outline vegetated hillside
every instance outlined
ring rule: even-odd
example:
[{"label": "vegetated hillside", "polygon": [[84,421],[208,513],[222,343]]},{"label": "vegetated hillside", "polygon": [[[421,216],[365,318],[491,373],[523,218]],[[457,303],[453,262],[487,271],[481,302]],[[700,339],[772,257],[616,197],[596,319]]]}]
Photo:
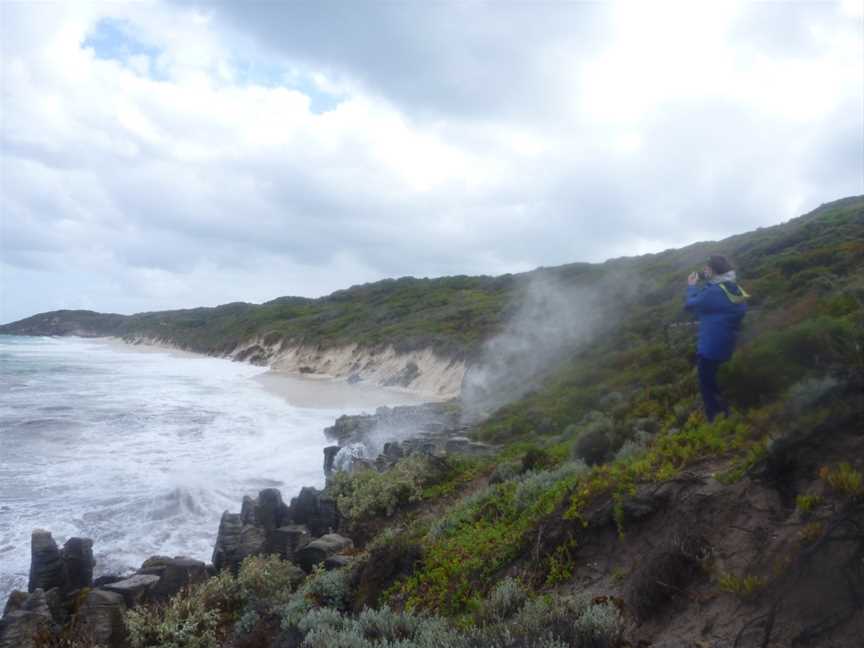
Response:
[{"label": "vegetated hillside", "polygon": [[[840,200],[796,221],[725,241],[591,267],[635,268],[654,282],[629,301],[618,322],[598,330],[590,343],[564,355],[546,381],[469,432],[500,444],[494,457],[409,455],[388,469],[336,474],[327,487],[341,514],[339,532],[354,537],[356,547],[334,571],[316,571],[297,584],[289,563],[249,557],[236,575],[226,572],[163,606],[132,611],[127,618],[134,646],[187,645],[190,626],[206,637],[195,646],[261,646],[447,648],[596,648],[630,646],[715,648],[848,647],[859,645],[864,627],[864,198]],[[733,401],[733,416],[708,425],[702,417],[691,360],[693,327],[667,327],[680,313],[685,271],[698,266],[708,252],[719,248],[735,257],[754,305],[741,347],[721,378]],[[567,267],[543,271],[567,276]]]},{"label": "vegetated hillside", "polygon": [[[626,374],[626,365],[640,362],[632,353],[640,348],[647,353],[646,340],[662,346],[667,323],[681,318],[681,287],[684,274],[701,266],[708,253],[718,250],[730,256],[741,269],[741,279],[754,296],[753,305],[763,310],[777,310],[817,295],[836,294],[841,285],[854,280],[854,269],[861,266],[863,233],[861,196],[833,202],[787,223],[736,236],[717,243],[699,243],[681,249],[594,264],[577,263],[498,277],[447,277],[435,279],[401,278],[357,286],[317,299],[283,297],[263,304],[233,303],[216,307],[145,313],[130,316],[97,314],[89,311],[54,311],[0,326],[0,333],[32,335],[104,335],[157,338],[192,351],[225,355],[255,337],[274,344],[330,347],[351,344],[372,347],[391,345],[402,351],[430,347],[442,355],[478,360],[485,342],[502,331],[537,283],[553,281],[559,287],[602,286],[600,306],[615,314],[604,322],[606,337],[595,344],[604,345],[594,357],[617,353],[617,363],[605,363],[606,370]],[[629,359],[619,354],[630,351]]]},{"label": "vegetated hillside", "polygon": [[472,350],[499,325],[514,281],[512,275],[495,278],[458,276],[438,279],[417,279],[408,277],[352,287],[318,299],[283,297],[262,304],[234,303],[213,307],[143,313],[130,316],[100,314],[87,311],[57,311],[41,314],[0,327],[0,333],[28,335],[73,335],[143,337],[162,340],[188,350],[211,354],[225,354],[253,338],[265,339],[268,344],[279,343],[329,347],[351,344],[372,347],[391,344],[401,351],[430,347],[444,355],[463,355]]}]

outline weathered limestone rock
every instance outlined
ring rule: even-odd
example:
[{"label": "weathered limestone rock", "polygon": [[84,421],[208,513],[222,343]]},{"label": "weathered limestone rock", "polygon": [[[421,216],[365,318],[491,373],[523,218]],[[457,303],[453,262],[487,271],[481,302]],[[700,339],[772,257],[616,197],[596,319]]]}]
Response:
[{"label": "weathered limestone rock", "polygon": [[266,534],[268,534],[289,521],[289,508],[283,503],[281,494],[279,490],[270,488],[260,491],[256,504],[256,514],[258,525],[264,529]]},{"label": "weathered limestone rock", "polygon": [[152,586],[148,592],[148,598],[152,600],[166,600],[187,586],[206,580],[208,573],[205,564],[200,561],[183,557],[169,558],[156,556],[146,560],[137,574],[142,575],[154,575],[159,577],[159,581]]},{"label": "weathered limestone rock", "polygon": [[298,551],[310,543],[312,538],[308,528],[304,525],[288,525],[275,530],[272,543],[273,553],[277,553],[281,557],[286,560],[292,560]]},{"label": "weathered limestone rock", "polygon": [[241,514],[233,514],[225,511],[221,518],[213,553],[212,562],[217,571],[240,563],[239,552],[241,531],[242,527]]},{"label": "weathered limestone rock", "polygon": [[49,637],[56,633],[57,629],[45,592],[38,588],[28,595],[22,592],[13,592],[7,601],[3,617],[0,621],[0,648],[32,648],[36,645],[35,640],[36,636]]},{"label": "weathered limestone rock", "polygon": [[306,571],[311,571],[314,566],[323,562],[328,558],[349,549],[353,548],[353,541],[350,539],[335,533],[325,535],[313,541],[298,551],[295,555],[294,562]]},{"label": "weathered limestone rock", "polygon": [[142,574],[136,574],[128,578],[108,585],[103,588],[106,591],[113,592],[121,595],[127,608],[132,608],[145,601],[150,590],[160,580],[159,576]]},{"label": "weathered limestone rock", "polygon": [[63,564],[65,585],[68,591],[72,591],[92,586],[94,565],[95,565],[92,548],[93,543],[92,539],[72,537],[66,542],[61,553],[61,557]]},{"label": "weathered limestone rock", "polygon": [[126,607],[123,596],[117,593],[96,589],[89,592],[79,609],[76,618],[92,638],[94,644],[105,646],[109,648],[126,648],[127,632],[124,619]]},{"label": "weathered limestone rock", "polygon": [[324,464],[323,466],[325,475],[330,475],[334,470],[334,465],[335,459],[341,448],[337,445],[324,447]]},{"label": "weathered limestone rock", "polygon": [[318,536],[335,531],[338,527],[338,514],[335,502],[332,498],[311,487],[304,487],[296,498],[291,499],[290,516],[295,524],[305,524],[313,536]]},{"label": "weathered limestone rock", "polygon": [[50,532],[42,529],[35,529],[31,535],[31,561],[28,586],[28,592],[34,592],[37,588],[46,591],[55,587],[65,590],[64,568],[60,551]]}]

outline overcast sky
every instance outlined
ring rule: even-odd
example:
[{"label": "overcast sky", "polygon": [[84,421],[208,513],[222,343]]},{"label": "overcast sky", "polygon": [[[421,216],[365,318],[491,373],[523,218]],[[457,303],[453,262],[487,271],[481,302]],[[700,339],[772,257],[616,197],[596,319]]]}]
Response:
[{"label": "overcast sky", "polygon": [[0,168],[0,323],[58,308],[83,308],[124,313],[298,295],[315,296],[357,283],[402,275],[493,274],[656,251],[778,223],[839,197],[864,193],[864,21],[861,2],[557,2],[165,2],[0,2],[2,56]]}]

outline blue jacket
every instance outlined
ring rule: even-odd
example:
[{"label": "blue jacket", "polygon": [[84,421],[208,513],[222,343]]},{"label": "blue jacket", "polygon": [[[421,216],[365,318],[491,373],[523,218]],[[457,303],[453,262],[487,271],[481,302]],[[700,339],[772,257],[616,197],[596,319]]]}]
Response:
[{"label": "blue jacket", "polygon": [[[688,285],[685,308],[697,316],[699,323],[699,330],[697,351],[699,355],[711,360],[722,362],[728,360],[732,355],[739,330],[747,309],[746,303],[734,303],[719,284],[708,284],[702,287]],[[724,287],[734,296],[744,297],[746,294],[733,281],[723,282]]]}]

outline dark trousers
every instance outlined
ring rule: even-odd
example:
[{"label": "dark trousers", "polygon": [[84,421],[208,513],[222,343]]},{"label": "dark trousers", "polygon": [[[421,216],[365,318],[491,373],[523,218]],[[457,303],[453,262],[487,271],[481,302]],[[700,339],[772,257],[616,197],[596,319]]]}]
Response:
[{"label": "dark trousers", "polygon": [[706,358],[700,355],[697,359],[697,366],[700,389],[704,405],[706,418],[710,423],[720,412],[727,416],[729,413],[728,405],[722,400],[717,383],[717,371],[722,362]]}]

